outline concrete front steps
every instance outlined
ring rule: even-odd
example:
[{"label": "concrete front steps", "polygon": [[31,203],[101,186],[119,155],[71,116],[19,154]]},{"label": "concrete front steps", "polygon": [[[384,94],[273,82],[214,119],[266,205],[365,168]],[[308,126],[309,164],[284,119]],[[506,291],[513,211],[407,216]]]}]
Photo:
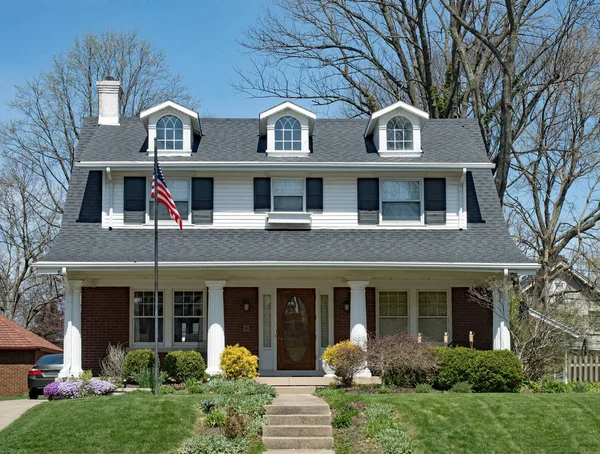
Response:
[{"label": "concrete front steps", "polygon": [[308,391],[314,392],[314,388],[295,389],[300,387],[278,388],[279,396],[275,398],[272,404],[265,407],[268,425],[263,426],[263,443],[268,448],[267,453],[275,454],[279,453],[298,454],[305,452],[312,454],[332,454],[334,441],[332,437],[331,416],[329,405],[322,400],[308,393]]}]

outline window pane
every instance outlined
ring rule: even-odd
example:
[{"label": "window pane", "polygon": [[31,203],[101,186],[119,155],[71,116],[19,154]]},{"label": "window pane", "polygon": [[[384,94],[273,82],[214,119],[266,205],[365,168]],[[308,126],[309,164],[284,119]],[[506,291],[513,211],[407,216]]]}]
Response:
[{"label": "window pane", "polygon": [[321,295],[321,347],[324,348],[329,345],[329,300],[328,295]]},{"label": "window pane", "polygon": [[444,338],[444,332],[447,332],[447,317],[441,318],[419,318],[419,332],[421,332],[423,336],[430,340],[434,342],[443,342]]},{"label": "window pane", "polygon": [[193,318],[175,318],[174,342],[200,342],[203,337],[203,330],[201,320],[200,318]]},{"label": "window pane", "polygon": [[275,133],[275,140],[278,141],[284,140],[283,139],[283,131],[281,130],[276,130]]},{"label": "window pane", "polygon": [[[154,317],[148,317],[146,318],[136,318],[134,321],[134,342],[154,342]],[[159,342],[163,342],[163,319],[159,317]]]},{"label": "window pane", "polygon": [[271,347],[271,295],[263,295],[263,345],[266,349]]},{"label": "window pane", "polygon": [[421,206],[420,202],[382,202],[382,218],[385,220],[420,220],[421,212]]},{"label": "window pane", "polygon": [[273,191],[274,195],[303,195],[303,180],[274,180],[273,185]]},{"label": "window pane", "polygon": [[275,144],[275,150],[283,150],[283,142],[281,141],[276,141]]},{"label": "window pane", "polygon": [[287,196],[283,197],[279,196],[280,197],[274,197],[274,211],[303,211],[303,197],[293,197]]},{"label": "window pane", "polygon": [[407,318],[380,318],[379,323],[379,335],[384,336],[398,333],[407,330]]},{"label": "window pane", "polygon": [[294,130],[293,133],[293,140],[298,141],[302,140],[301,139],[301,131],[299,130]]},{"label": "window pane", "polygon": [[420,201],[420,181],[396,181],[384,180],[382,183],[382,201]]},{"label": "window pane", "polygon": [[175,132],[175,139],[180,140],[184,139],[183,138],[183,130],[181,129],[176,129]]}]

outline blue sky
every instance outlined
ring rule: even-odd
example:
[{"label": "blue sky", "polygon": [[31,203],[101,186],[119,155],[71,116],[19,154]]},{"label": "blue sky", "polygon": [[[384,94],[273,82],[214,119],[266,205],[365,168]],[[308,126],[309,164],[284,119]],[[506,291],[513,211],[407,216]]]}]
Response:
[{"label": "blue sky", "polygon": [[250,61],[237,42],[271,2],[270,0],[180,0],[176,2],[152,1],[108,0],[100,2],[96,0],[42,0],[24,1],[2,1],[2,25],[0,29],[0,42],[4,43],[2,63],[0,67],[0,120],[4,121],[14,115],[6,106],[6,102],[12,99],[15,93],[14,86],[51,68],[52,56],[70,48],[74,37],[87,32],[99,32],[110,27],[118,31],[137,29],[141,37],[148,40],[167,54],[167,62],[174,72],[179,73],[194,96],[201,100],[200,114],[220,117],[257,117],[258,113],[280,102],[275,99],[250,99],[245,95],[235,93],[230,83],[237,78],[234,67],[246,68]]}]

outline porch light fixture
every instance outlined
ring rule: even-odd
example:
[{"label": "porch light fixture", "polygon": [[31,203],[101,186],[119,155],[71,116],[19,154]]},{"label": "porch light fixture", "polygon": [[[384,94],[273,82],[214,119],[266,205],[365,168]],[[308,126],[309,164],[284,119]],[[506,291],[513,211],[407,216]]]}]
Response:
[{"label": "porch light fixture", "polygon": [[243,301],[243,308],[245,312],[248,312],[250,305],[249,301],[246,299],[244,300]]},{"label": "porch light fixture", "polygon": [[344,302],[344,310],[347,312],[349,312],[350,308],[350,301],[349,299]]}]

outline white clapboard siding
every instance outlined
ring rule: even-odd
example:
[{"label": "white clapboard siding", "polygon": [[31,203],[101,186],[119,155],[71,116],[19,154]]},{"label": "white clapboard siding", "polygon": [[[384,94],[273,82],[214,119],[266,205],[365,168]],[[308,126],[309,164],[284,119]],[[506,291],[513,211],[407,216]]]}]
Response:
[{"label": "white clapboard siding", "polygon": [[459,225],[459,206],[460,200],[459,193],[461,189],[460,180],[458,179],[452,179],[448,178],[446,184],[446,228],[458,229]]},{"label": "white clapboard siding", "polygon": [[328,229],[343,228],[358,228],[356,177],[347,176],[341,177],[332,176],[323,178],[323,213],[314,213],[312,219],[312,228],[324,228]]},{"label": "white clapboard siding", "polygon": [[253,176],[227,175],[224,176],[215,176],[214,181],[213,227],[218,228],[265,228],[265,213],[254,213]]}]

